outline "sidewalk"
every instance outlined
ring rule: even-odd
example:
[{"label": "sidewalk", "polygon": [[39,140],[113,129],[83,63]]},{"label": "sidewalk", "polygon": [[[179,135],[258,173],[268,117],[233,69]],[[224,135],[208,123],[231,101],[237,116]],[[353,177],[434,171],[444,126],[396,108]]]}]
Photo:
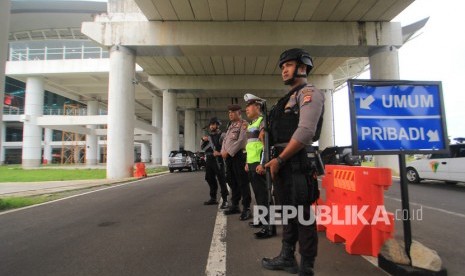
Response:
[{"label": "sidewalk", "polygon": [[112,180],[101,179],[97,180],[76,180],[60,181],[38,182],[10,182],[0,183],[0,198],[5,197],[11,197],[28,196],[60,192],[71,190],[82,189],[99,186],[110,184],[113,184],[130,180],[131,179],[123,180]]},{"label": "sidewalk", "polygon": [[[89,188],[120,183],[137,180],[137,178],[127,178],[125,179],[114,180],[102,179],[76,180],[58,181],[30,182],[6,182],[0,183],[0,198],[11,197],[29,196],[52,193],[62,192],[72,190],[84,189]],[[160,172],[148,176],[153,176],[167,173],[169,172]]]}]

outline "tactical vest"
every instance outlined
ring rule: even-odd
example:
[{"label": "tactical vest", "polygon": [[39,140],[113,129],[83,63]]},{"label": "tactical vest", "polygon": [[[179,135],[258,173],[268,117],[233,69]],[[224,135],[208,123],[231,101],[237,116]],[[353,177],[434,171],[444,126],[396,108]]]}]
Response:
[{"label": "tactical vest", "polygon": [[[292,137],[297,128],[299,123],[300,107],[298,101],[290,112],[285,113],[285,107],[290,98],[292,94],[296,93],[308,84],[303,85],[299,86],[292,90],[282,98],[278,102],[275,106],[273,106],[270,112],[270,125],[269,127],[271,134],[270,140],[271,144],[288,143]],[[312,140],[314,142],[318,140],[321,133],[322,126],[323,122],[323,118],[324,108],[322,113],[317,124],[317,128],[314,136]]]},{"label": "tactical vest", "polygon": [[215,150],[217,151],[221,151],[221,148],[222,146],[219,140],[220,140],[221,134],[222,134],[221,131],[218,131],[218,132],[214,134],[210,134],[210,135],[212,139],[213,145],[215,146]]},{"label": "tactical vest", "polygon": [[258,118],[253,122],[248,125],[247,131],[246,136],[247,134],[247,144],[246,146],[247,158],[246,162],[249,163],[247,164],[260,162],[261,158],[261,154],[263,150],[263,145],[259,138],[260,130],[260,125],[263,119],[261,116]]}]

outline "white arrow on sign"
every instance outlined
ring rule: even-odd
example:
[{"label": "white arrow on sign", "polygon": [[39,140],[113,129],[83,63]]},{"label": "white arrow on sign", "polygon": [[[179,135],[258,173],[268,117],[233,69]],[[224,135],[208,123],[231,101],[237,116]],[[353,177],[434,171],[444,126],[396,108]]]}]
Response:
[{"label": "white arrow on sign", "polygon": [[438,142],[440,141],[439,137],[438,130],[432,131],[433,130],[429,130],[427,133],[427,135],[429,138],[429,142]]},{"label": "white arrow on sign", "polygon": [[372,95],[368,96],[368,97],[364,99],[360,99],[360,108],[363,109],[371,109],[370,106],[375,100],[373,96]]}]

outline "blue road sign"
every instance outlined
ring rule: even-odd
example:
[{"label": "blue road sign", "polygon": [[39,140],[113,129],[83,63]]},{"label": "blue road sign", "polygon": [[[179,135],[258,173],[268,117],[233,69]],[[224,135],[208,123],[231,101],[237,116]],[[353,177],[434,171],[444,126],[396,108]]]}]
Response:
[{"label": "blue road sign", "polygon": [[440,82],[385,81],[349,80],[352,127],[352,137],[354,152],[365,154],[377,154],[418,153],[436,152],[447,151],[448,143]]}]

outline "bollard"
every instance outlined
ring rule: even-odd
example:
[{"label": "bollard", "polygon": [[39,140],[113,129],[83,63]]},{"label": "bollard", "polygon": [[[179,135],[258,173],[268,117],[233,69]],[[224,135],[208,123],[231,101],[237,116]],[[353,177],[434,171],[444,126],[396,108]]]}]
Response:
[{"label": "bollard", "polygon": [[134,170],[134,177],[140,178],[147,177],[146,171],[145,164],[141,162],[137,162],[139,163],[135,163]]}]

